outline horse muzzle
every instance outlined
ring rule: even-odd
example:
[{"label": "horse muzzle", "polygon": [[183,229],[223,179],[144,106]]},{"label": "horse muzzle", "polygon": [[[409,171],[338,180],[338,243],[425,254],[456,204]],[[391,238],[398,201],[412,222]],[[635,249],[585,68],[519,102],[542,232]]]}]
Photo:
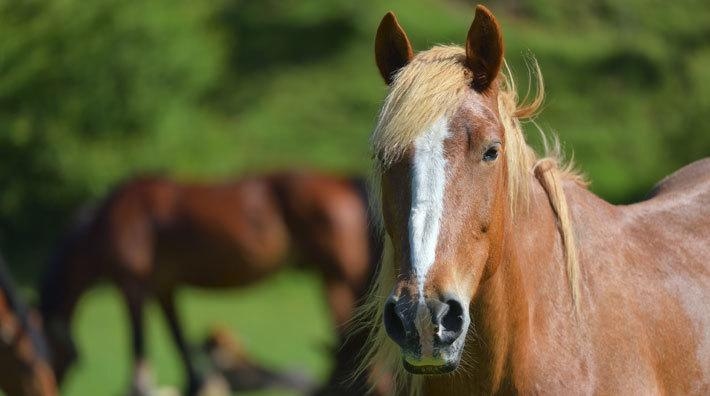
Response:
[{"label": "horse muzzle", "polygon": [[459,299],[452,295],[445,295],[438,298],[422,298],[414,299],[406,292],[398,296],[392,295],[385,304],[383,319],[386,331],[390,338],[401,347],[404,367],[410,372],[416,374],[441,374],[455,370],[459,363],[464,343],[466,331],[470,322],[468,311]]}]

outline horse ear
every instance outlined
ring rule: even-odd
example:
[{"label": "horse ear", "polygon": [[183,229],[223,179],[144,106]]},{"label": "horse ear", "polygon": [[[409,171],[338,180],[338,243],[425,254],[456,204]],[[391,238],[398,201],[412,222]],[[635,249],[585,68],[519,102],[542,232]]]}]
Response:
[{"label": "horse ear", "polygon": [[476,8],[475,16],[468,33],[466,43],[466,51],[467,65],[473,73],[473,81],[472,85],[474,89],[480,92],[485,91],[497,76],[500,70],[503,59],[503,41],[500,27],[496,19],[490,11],[482,5],[478,5]]},{"label": "horse ear", "polygon": [[392,12],[388,12],[381,21],[376,34],[375,47],[375,52],[376,62],[382,77],[388,85],[392,83],[394,75],[397,71],[408,64],[413,56],[413,51],[409,39]]}]

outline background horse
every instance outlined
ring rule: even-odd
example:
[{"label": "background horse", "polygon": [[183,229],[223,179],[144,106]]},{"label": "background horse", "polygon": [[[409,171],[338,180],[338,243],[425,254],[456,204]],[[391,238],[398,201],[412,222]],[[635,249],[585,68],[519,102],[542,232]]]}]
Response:
[{"label": "background horse", "polygon": [[386,235],[384,259],[376,290],[372,295],[370,324],[376,341],[371,356],[386,358],[393,369],[407,369],[402,378],[416,390],[435,395],[491,393],[608,394],[710,394],[710,172],[710,158],[693,163],[662,181],[645,201],[625,206],[613,206],[589,192],[580,176],[562,165],[555,154],[539,159],[525,141],[520,121],[534,114],[542,99],[542,89],[530,106],[519,106],[512,78],[503,71],[503,42],[498,22],[488,10],[479,5],[464,47],[435,47],[414,56],[408,38],[391,13],[383,18],[376,37],[376,61],[389,90],[372,138],[381,189],[381,210]]},{"label": "background horse", "polygon": [[201,381],[190,356],[175,305],[175,290],[184,285],[208,288],[243,287],[262,280],[284,267],[293,249],[299,253],[300,262],[316,271],[323,279],[330,310],[340,338],[335,368],[327,388],[334,392],[362,392],[365,385],[364,376],[348,387],[343,385],[355,364],[354,359],[363,346],[366,335],[356,333],[347,339],[343,332],[345,323],[350,319],[357,300],[364,293],[380,250],[379,241],[369,229],[368,206],[363,182],[357,180],[308,172],[289,172],[244,178],[235,182],[222,184],[181,184],[165,178],[144,178],[131,181],[116,189],[94,214],[68,234],[50,265],[41,289],[41,310],[50,330],[49,339],[55,355],[54,365],[60,381],[77,354],[68,328],[73,312],[81,294],[102,277],[106,277],[118,286],[127,304],[130,317],[134,363],[133,390],[140,394],[149,391],[143,324],[143,310],[148,298],[156,298],[166,317],[186,370],[189,394],[196,393]]},{"label": "background horse", "polygon": [[56,385],[50,364],[46,346],[37,317],[32,318],[30,313],[15,288],[4,260],[0,256],[0,388],[6,395],[45,396],[57,395]]}]

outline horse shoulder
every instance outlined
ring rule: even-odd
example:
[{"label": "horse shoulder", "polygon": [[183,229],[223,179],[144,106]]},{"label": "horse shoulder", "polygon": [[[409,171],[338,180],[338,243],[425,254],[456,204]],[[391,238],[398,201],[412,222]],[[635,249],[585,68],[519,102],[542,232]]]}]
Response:
[{"label": "horse shoulder", "polygon": [[[619,370],[627,372],[626,382],[648,383],[663,389],[681,392],[700,392],[707,387],[710,376],[710,310],[706,303],[710,300],[710,266],[706,259],[710,253],[710,178],[705,174],[710,168],[710,161],[704,160],[680,170],[660,183],[652,199],[633,205],[612,205],[570,182],[564,185],[573,220],[581,265],[584,299],[581,310],[593,316],[587,317],[594,353],[594,377],[614,389],[613,380],[619,376]],[[610,343],[614,339],[627,340],[620,344]]]},{"label": "horse shoulder", "polygon": [[179,194],[179,186],[169,179],[154,177],[144,177],[130,180],[116,189],[107,199],[102,209],[98,213],[93,237],[103,238],[107,243],[99,245],[110,249],[103,252],[109,254],[110,263],[139,276],[148,276],[153,269],[153,259],[155,251],[155,226],[169,222],[174,210],[176,201]]},{"label": "horse shoulder", "polygon": [[[624,302],[630,316],[639,319],[635,341],[654,366],[655,378],[661,388],[677,393],[705,393],[710,385],[710,305],[710,263],[707,259],[710,253],[710,158],[688,165],[667,177],[654,187],[647,200],[631,205],[617,207],[622,216],[617,231],[610,231],[619,239],[616,243],[617,252],[609,254],[617,258],[615,271],[625,277]],[[623,310],[616,306],[615,311]]]}]

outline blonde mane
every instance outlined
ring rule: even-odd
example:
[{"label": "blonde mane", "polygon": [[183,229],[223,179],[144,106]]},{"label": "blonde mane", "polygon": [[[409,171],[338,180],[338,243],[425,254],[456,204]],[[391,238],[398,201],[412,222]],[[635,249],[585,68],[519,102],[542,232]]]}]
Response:
[{"label": "blonde mane", "polygon": [[[398,72],[389,90],[371,138],[372,149],[377,158],[374,175],[377,180],[381,171],[399,158],[428,125],[443,116],[452,116],[462,103],[470,87],[472,76],[465,64],[465,50],[457,46],[436,46],[415,56],[409,64]],[[499,77],[498,111],[504,128],[505,152],[507,171],[508,203],[512,219],[518,212],[527,210],[531,197],[531,176],[535,176],[546,192],[557,219],[558,227],[564,247],[566,271],[575,310],[577,312],[579,291],[578,283],[579,269],[574,232],[562,184],[563,180],[572,180],[580,184],[586,184],[581,176],[572,170],[571,163],[564,165],[556,138],[550,147],[541,131],[546,153],[540,158],[526,142],[521,122],[532,119],[542,104],[544,96],[544,85],[538,65],[533,60],[531,73],[537,86],[534,97],[526,104],[520,103],[513,77],[505,62]],[[358,373],[372,366],[390,368],[395,377],[394,381],[413,395],[421,393],[421,378],[407,373],[399,360],[399,347],[389,340],[381,322],[384,303],[396,280],[390,238],[385,238],[385,247],[376,282],[366,302],[357,316],[361,326],[369,326],[371,344]],[[373,202],[379,202],[378,183],[376,179],[373,185]]]}]

